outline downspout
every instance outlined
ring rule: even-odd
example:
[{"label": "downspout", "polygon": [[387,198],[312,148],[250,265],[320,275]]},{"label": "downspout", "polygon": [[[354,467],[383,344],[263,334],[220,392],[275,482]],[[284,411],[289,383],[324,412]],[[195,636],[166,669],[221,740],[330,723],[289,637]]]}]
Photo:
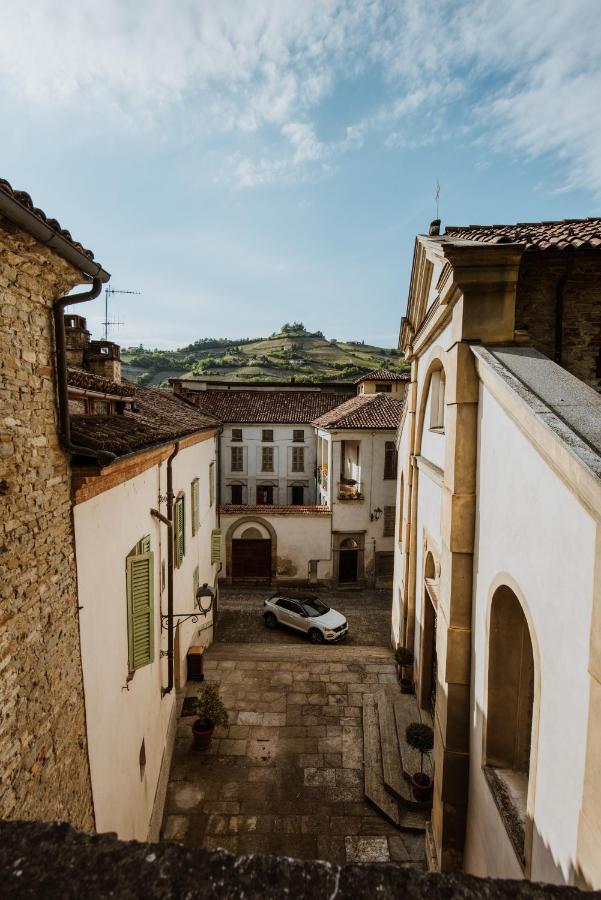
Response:
[{"label": "downspout", "polygon": [[564,294],[566,283],[571,273],[574,260],[574,254],[571,248],[567,251],[568,257],[564,271],[557,281],[555,292],[555,330],[554,353],[554,360],[558,365],[562,365],[563,351],[563,327],[564,305]]},{"label": "downspout", "polygon": [[68,385],[67,374],[66,341],[64,318],[64,307],[94,299],[100,295],[102,288],[102,278],[95,276],[90,291],[64,296],[55,301],[53,305],[53,310],[56,356],[57,390],[59,426],[59,435],[61,447],[69,454],[95,458],[101,466],[106,466],[113,462],[116,458],[115,454],[105,451],[92,449],[73,444],[71,438],[71,430],[68,403]]},{"label": "downspout", "polygon": [[167,515],[163,516],[158,510],[152,509],[150,514],[165,524],[169,531],[167,559],[167,647],[168,674],[167,686],[161,689],[162,696],[172,692],[174,684],[174,605],[173,586],[174,564],[173,506],[173,479],[172,464],[181,447],[178,440],[174,445],[174,449],[167,460]]}]

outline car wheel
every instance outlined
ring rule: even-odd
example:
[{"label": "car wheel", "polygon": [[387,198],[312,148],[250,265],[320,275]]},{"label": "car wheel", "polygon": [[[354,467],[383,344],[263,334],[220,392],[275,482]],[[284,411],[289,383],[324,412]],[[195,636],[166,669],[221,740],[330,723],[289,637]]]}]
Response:
[{"label": "car wheel", "polygon": [[309,631],[309,638],[312,644],[321,644],[325,641],[322,632],[318,629],[314,628]]},{"label": "car wheel", "polygon": [[264,615],[264,621],[266,626],[271,629],[275,629],[278,625],[278,621],[276,616],[272,613],[269,612]]}]

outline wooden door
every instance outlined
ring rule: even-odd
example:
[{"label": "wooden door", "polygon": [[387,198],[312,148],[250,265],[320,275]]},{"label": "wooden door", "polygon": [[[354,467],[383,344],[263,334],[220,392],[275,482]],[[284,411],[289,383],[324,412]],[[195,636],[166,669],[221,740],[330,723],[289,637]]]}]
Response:
[{"label": "wooden door", "polygon": [[357,581],[358,573],[358,549],[341,549],[339,552],[339,583],[352,583]]},{"label": "wooden door", "polygon": [[271,539],[240,539],[232,541],[232,579],[237,580],[252,580],[271,581]]}]

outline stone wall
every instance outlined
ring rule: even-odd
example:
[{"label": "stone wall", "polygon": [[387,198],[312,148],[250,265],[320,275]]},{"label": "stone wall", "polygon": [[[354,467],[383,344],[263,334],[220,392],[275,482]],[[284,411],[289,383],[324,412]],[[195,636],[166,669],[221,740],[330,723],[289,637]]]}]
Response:
[{"label": "stone wall", "polygon": [[64,820],[87,830],[94,826],[87,753],[78,625],[76,574],[70,496],[69,458],[58,446],[53,355],[52,301],[83,280],[83,276],[58,256],[0,217],[0,295],[2,307],[0,326],[0,488],[1,499],[0,537],[0,818]]},{"label": "stone wall", "polygon": [[569,267],[564,289],[563,333],[561,365],[578,378],[597,390],[601,390],[601,272],[601,254],[597,251],[563,251],[559,253],[525,253],[521,263],[518,282],[516,312],[516,329],[527,329],[535,347],[554,360],[556,285]]}]

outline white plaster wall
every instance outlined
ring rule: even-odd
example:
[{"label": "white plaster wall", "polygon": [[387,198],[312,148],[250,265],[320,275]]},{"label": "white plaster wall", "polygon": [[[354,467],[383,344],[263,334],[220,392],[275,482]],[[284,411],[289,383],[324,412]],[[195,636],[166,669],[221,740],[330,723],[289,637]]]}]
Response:
[{"label": "white plaster wall", "polygon": [[[318,579],[328,580],[332,577],[331,548],[331,516],[322,514],[313,516],[290,514],[269,516],[262,511],[257,519],[270,523],[277,535],[278,581],[308,579],[309,560],[318,560]],[[225,544],[227,532],[232,525],[236,525],[235,535],[254,524],[253,515],[243,516],[221,515],[221,523],[223,539],[222,554],[225,559]]]},{"label": "white plaster wall", "polygon": [[[231,503],[231,484],[243,483],[247,489],[243,493],[244,502],[250,505],[256,505],[256,484],[275,484],[274,503],[281,505],[291,504],[291,488],[293,484],[304,485],[304,504],[315,504],[316,433],[314,428],[308,423],[295,425],[244,425],[229,424],[225,426],[221,439],[222,455],[222,503],[227,504]],[[274,447],[274,472],[270,473],[261,471],[261,447]],[[231,472],[231,446],[244,448],[244,472]],[[292,472],[292,451],[293,447],[304,447],[304,472]],[[261,435],[264,429],[273,429],[274,442],[264,443]],[[231,442],[232,428],[241,428],[243,441]],[[293,430],[304,429],[304,439],[302,443],[293,441]]]},{"label": "white plaster wall", "polygon": [[426,535],[436,547],[441,548],[441,537],[440,533],[441,521],[442,488],[429,477],[425,470],[418,470],[418,495],[416,559],[415,628],[415,643],[413,649],[415,660],[420,661],[420,647],[423,625],[424,614],[423,609],[425,585],[424,578],[425,550],[424,546]]},{"label": "white plaster wall", "polygon": [[[80,613],[81,645],[90,767],[97,831],[115,831],[121,839],[147,839],[169,722],[175,701],[175,692],[162,698],[160,689],[167,681],[167,661],[160,659],[160,650],[166,648],[166,632],[161,632],[160,611],[166,612],[166,588],[161,594],[161,562],[167,558],[167,528],[150,515],[151,507],[166,512],[166,504],[159,505],[159,494],[166,494],[166,464],[150,468],[139,475],[74,507],[74,518]],[[186,491],[187,553],[181,570],[174,571],[174,609],[191,608],[193,561],[199,560],[201,581],[214,582],[215,567],[208,564],[205,545],[216,512],[207,511],[203,483],[208,484],[208,461],[215,458],[214,438],[181,451],[174,463],[174,492]],[[153,663],[136,671],[128,683],[128,662],[126,558],[138,541],[150,533],[155,569],[154,589],[155,635]],[[201,528],[198,537],[192,540],[190,530],[190,483],[195,474],[201,478]],[[197,634],[191,623],[181,634],[182,655]],[[139,754],[144,739],[146,762],[143,778],[140,773]]]},{"label": "white plaster wall", "polygon": [[540,709],[538,747],[533,748],[531,760],[535,764],[534,837],[531,877],[536,880],[558,882],[571,880],[583,786],[589,691],[587,669],[591,620],[594,550],[594,523],[583,507],[481,384],[479,433],[478,504],[474,569],[472,715],[470,786],[465,864],[467,870],[481,876],[522,877],[520,869],[482,771],[483,719],[486,710],[487,622],[493,581],[507,573],[523,594],[540,662]]},{"label": "white plaster wall", "polygon": [[[395,645],[399,645],[401,641],[401,633],[403,622],[403,583],[405,563],[405,544],[401,542],[401,524],[407,522],[408,514],[407,514],[409,498],[409,468],[410,464],[409,453],[409,418],[405,417],[401,434],[397,444],[398,464],[396,491],[396,516],[394,550],[394,569],[392,607],[392,639]],[[403,482],[403,500],[401,508],[401,475]]]}]

